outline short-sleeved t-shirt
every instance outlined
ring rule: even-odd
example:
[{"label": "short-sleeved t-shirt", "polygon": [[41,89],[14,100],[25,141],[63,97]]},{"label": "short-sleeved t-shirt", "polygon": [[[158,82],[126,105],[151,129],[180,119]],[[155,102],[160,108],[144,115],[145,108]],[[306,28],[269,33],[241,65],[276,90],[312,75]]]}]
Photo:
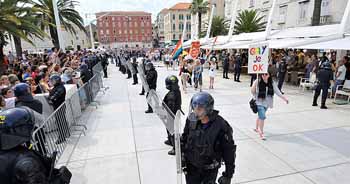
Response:
[{"label": "short-sleeved t-shirt", "polygon": [[337,80],[345,80],[347,70],[345,66],[343,65],[338,68],[338,73],[341,72],[339,76],[338,78],[337,76]]}]

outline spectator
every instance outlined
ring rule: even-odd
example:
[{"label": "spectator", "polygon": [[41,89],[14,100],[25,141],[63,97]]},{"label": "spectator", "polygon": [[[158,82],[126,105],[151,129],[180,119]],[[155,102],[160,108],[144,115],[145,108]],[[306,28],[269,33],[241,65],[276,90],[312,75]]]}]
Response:
[{"label": "spectator", "polygon": [[202,76],[203,68],[199,60],[198,59],[195,61],[194,70],[194,81],[195,85],[194,86],[197,91],[198,86],[201,92],[202,90]]},{"label": "spectator", "polygon": [[7,75],[3,75],[3,77],[2,75],[0,79],[1,81],[1,86],[3,87],[7,86],[6,87],[10,86],[10,83]]},{"label": "spectator", "polygon": [[8,77],[10,83],[10,87],[14,87],[16,84],[20,83],[19,79],[18,78],[15,74],[10,74]]},{"label": "spectator", "polygon": [[213,84],[214,86],[214,81],[216,74],[216,66],[215,59],[214,59],[210,61],[209,76],[210,80],[209,89],[214,89]]},{"label": "spectator", "polygon": [[332,95],[334,95],[336,91],[338,86],[343,84],[346,78],[346,74],[347,70],[344,64],[344,60],[340,60],[342,61],[339,61],[339,66],[337,70],[336,74],[335,78],[336,77],[335,83],[332,90]]},{"label": "spectator", "polygon": [[346,80],[350,80],[350,60],[348,56],[344,56],[343,58],[344,64],[347,69],[346,74]]}]

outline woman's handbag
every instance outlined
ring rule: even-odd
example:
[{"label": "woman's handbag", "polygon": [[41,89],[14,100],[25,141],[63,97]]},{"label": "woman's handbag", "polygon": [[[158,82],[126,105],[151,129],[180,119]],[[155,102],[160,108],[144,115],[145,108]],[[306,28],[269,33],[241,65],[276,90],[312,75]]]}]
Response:
[{"label": "woman's handbag", "polygon": [[249,103],[250,107],[254,114],[255,112],[255,115],[258,111],[257,104],[256,105],[256,100],[253,98],[252,98]]}]

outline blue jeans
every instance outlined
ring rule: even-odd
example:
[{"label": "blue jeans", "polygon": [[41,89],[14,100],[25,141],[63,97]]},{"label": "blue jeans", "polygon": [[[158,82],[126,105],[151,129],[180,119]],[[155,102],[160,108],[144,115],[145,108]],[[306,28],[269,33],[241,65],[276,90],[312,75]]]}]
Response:
[{"label": "blue jeans", "polygon": [[258,112],[258,118],[261,120],[265,120],[266,118],[266,114],[267,108],[263,106],[259,105],[257,106]]},{"label": "blue jeans", "polygon": [[337,88],[339,85],[343,85],[344,81],[345,80],[336,80],[332,90],[332,94],[334,97]]}]

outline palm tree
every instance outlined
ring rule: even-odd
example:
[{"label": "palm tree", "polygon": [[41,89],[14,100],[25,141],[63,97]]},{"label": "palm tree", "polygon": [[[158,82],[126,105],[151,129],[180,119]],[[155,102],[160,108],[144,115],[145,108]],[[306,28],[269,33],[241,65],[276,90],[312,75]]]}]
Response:
[{"label": "palm tree", "polygon": [[314,9],[312,21],[312,26],[315,26],[320,25],[320,20],[321,10],[322,0],[315,0]]},{"label": "palm tree", "polygon": [[[74,8],[74,7],[78,5],[78,2],[74,0],[58,0],[57,3],[59,18],[62,25],[66,30],[73,34],[76,34],[76,27],[81,30],[85,31],[83,23],[83,19],[80,15]],[[39,25],[42,29],[49,28],[50,36],[51,36],[53,45],[57,48],[59,48],[59,41],[57,31],[55,26],[56,24],[54,13],[53,5],[53,1],[51,0],[37,0],[38,2],[33,6],[35,7],[46,11],[36,16],[37,20],[42,20]],[[49,24],[45,24],[44,20],[48,20]]]},{"label": "palm tree", "polygon": [[191,14],[196,15],[198,12],[198,32],[201,33],[202,14],[208,13],[206,12],[209,10],[208,6],[208,2],[204,0],[193,0],[190,7],[191,13]]},{"label": "palm tree", "polygon": [[256,10],[245,10],[241,12],[240,12],[235,23],[235,33],[237,34],[242,33],[255,32],[262,31],[264,30],[266,26],[266,22],[263,22],[264,16],[258,16],[258,14]]},{"label": "palm tree", "polygon": [[[215,37],[219,35],[224,35],[228,33],[229,25],[229,21],[219,16],[214,16],[212,21],[212,25],[210,35],[210,37]],[[208,23],[204,23],[206,24],[206,29],[207,31],[209,25]],[[206,33],[205,31],[204,36]]]},{"label": "palm tree", "polygon": [[[24,14],[22,13],[26,12],[33,11],[32,7],[26,6],[29,1],[23,0],[2,0],[0,3],[0,65],[2,65],[4,57],[3,48],[8,44],[6,40],[12,35],[15,37],[21,38],[32,44],[33,44],[31,40],[27,38],[26,32],[35,35],[42,38],[45,34],[37,27],[30,22],[30,19],[26,19],[24,20],[17,16]],[[3,69],[1,66],[1,71]]]}]

